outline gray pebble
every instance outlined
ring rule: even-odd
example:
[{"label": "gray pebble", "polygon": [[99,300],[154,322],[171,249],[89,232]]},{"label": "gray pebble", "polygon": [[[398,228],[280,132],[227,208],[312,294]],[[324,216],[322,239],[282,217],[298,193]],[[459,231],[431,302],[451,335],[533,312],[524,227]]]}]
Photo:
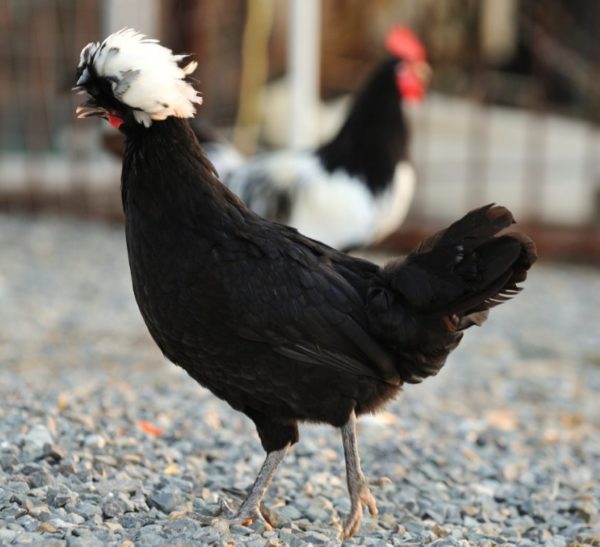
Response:
[{"label": "gray pebble", "polygon": [[271,523],[277,528],[281,528],[288,525],[302,517],[301,512],[292,505],[286,505],[286,506],[275,509],[269,512],[269,518]]},{"label": "gray pebble", "polygon": [[229,527],[230,532],[233,534],[238,534],[244,536],[250,535],[250,534],[254,533],[254,530],[248,527],[238,524],[234,524]]},{"label": "gray pebble", "polygon": [[130,529],[136,529],[152,521],[148,519],[140,518],[139,514],[129,513],[125,513],[119,520],[123,528]]},{"label": "gray pebble", "polygon": [[141,490],[142,488],[142,482],[138,479],[110,479],[106,480],[100,481],[96,486],[98,492],[101,496],[105,496],[112,492],[122,492],[131,494]]},{"label": "gray pebble", "polygon": [[29,532],[25,532],[27,533],[19,534],[13,541],[13,545],[39,545],[43,544],[45,539],[43,535],[39,533]]},{"label": "gray pebble", "polygon": [[118,497],[111,493],[109,493],[102,502],[101,509],[104,516],[108,518],[113,518],[120,517],[125,511],[125,505],[123,501]]},{"label": "gray pebble", "polygon": [[41,424],[35,424],[24,436],[22,440],[22,456],[25,462],[39,460],[51,451],[54,441],[47,427]]},{"label": "gray pebble", "polygon": [[37,519],[27,514],[17,519],[17,524],[25,530],[28,531],[32,531],[36,530],[39,525],[39,523]]},{"label": "gray pebble", "polygon": [[201,515],[208,516],[217,516],[222,513],[222,509],[220,505],[215,503],[207,503],[203,500],[199,498],[195,498],[193,502],[193,509]]},{"label": "gray pebble", "polygon": [[38,488],[42,486],[46,486],[54,484],[54,480],[47,471],[41,469],[31,473],[28,477],[28,481],[32,489]]},{"label": "gray pebble", "polygon": [[46,500],[48,504],[53,507],[63,507],[69,503],[73,503],[77,498],[76,494],[64,486],[58,487],[50,487],[47,492]]},{"label": "gray pebble", "polygon": [[7,544],[13,542],[14,539],[19,535],[18,531],[0,527],[0,543]]},{"label": "gray pebble", "polygon": [[97,538],[91,533],[87,533],[79,537],[70,536],[67,540],[67,547],[104,547],[104,542]]},{"label": "gray pebble", "polygon": [[58,518],[54,518],[49,521],[49,523],[57,528],[62,529],[70,529],[75,527],[75,524],[68,522]]},{"label": "gray pebble", "polygon": [[87,519],[91,519],[95,516],[100,514],[101,508],[97,505],[87,502],[80,502],[76,504],[74,509],[76,513]]},{"label": "gray pebble", "polygon": [[178,504],[180,504],[182,500],[181,492],[177,489],[172,487],[167,487],[149,497],[149,504],[168,514],[172,512]]},{"label": "gray pebble", "polygon": [[140,530],[136,536],[135,540],[136,544],[160,545],[160,544],[164,543],[165,539],[162,535],[163,529],[162,525],[147,525]]},{"label": "gray pebble", "polygon": [[91,449],[103,449],[106,445],[106,441],[102,435],[96,434],[92,434],[85,437],[84,446]]}]

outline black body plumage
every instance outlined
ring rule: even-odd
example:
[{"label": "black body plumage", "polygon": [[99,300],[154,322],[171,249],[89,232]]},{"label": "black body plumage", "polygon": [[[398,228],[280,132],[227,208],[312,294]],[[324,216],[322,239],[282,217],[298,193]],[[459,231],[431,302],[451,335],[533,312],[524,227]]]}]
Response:
[{"label": "black body plumage", "polygon": [[128,252],[135,296],[151,335],[167,357],[185,369],[195,379],[255,422],[265,450],[274,451],[298,440],[297,422],[316,421],[342,426],[353,410],[358,414],[374,410],[397,393],[404,382],[416,382],[437,372],[461,337],[463,328],[477,322],[483,312],[517,290],[515,283],[523,280],[536,255],[532,242],[521,234],[495,237],[496,233],[514,222],[506,208],[488,206],[474,211],[442,233],[425,242],[405,260],[393,262],[383,268],[344,254],[305,237],[294,229],[259,218],[217,179],[185,120],[170,118],[146,128],[132,123],[122,127],[127,139],[122,178]]}]

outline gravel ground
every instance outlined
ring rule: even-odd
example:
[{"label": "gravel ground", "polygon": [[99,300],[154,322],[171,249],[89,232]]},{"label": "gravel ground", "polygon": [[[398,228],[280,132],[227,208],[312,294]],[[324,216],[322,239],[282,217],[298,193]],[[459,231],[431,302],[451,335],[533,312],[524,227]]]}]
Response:
[{"label": "gravel ground", "polygon": [[[307,426],[276,477],[265,504],[275,528],[271,531],[211,520],[222,497],[236,505],[253,480],[264,456],[251,423],[194,383],[174,366],[167,366],[147,334],[132,297],[122,229],[92,223],[0,216],[0,361],[4,372],[0,380],[0,544],[91,545],[317,545],[338,545],[339,525],[349,510],[339,432],[324,426]],[[483,329],[472,329],[437,378],[410,387],[378,417],[361,420],[360,441],[364,470],[378,484],[373,491],[379,501],[380,517],[365,519],[359,535],[346,543],[366,545],[600,545],[600,340],[600,276],[597,270],[541,264],[535,268],[522,296],[496,311]]]}]

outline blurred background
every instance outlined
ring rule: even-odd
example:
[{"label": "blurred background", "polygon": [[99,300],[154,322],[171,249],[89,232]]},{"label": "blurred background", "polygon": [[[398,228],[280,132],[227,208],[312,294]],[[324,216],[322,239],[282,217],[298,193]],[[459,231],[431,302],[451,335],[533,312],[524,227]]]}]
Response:
[{"label": "blurred background", "polygon": [[[496,201],[511,207],[520,222],[531,225],[544,255],[595,261],[600,257],[600,145],[598,127],[600,116],[600,5],[594,0],[549,0],[543,3],[527,0],[373,0],[310,0],[305,2],[289,0],[128,0],[0,0],[0,208],[12,211],[50,211],[54,214],[120,219],[119,163],[106,150],[108,126],[90,121],[75,123],[74,110],[77,100],[70,91],[81,46],[126,25],[160,38],[173,50],[194,52],[200,64],[196,74],[205,101],[200,113],[246,154],[293,143],[308,147],[331,135],[342,122],[349,100],[384,54],[384,36],[394,23],[408,24],[423,41],[434,72],[425,102],[407,110],[411,123],[411,155],[418,173],[417,193],[407,221],[386,246],[404,250],[424,233],[482,203]],[[300,34],[299,43],[307,57],[301,115],[290,104],[290,66],[294,29]]]}]

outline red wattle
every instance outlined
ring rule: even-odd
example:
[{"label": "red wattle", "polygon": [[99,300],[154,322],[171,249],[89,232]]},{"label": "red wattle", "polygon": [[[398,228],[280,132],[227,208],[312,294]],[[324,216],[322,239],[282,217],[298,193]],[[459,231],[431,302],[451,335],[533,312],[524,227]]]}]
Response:
[{"label": "red wattle", "polygon": [[109,122],[111,126],[116,127],[114,128],[119,129],[122,124],[124,123],[123,119],[118,116],[110,114],[107,115],[108,122]]},{"label": "red wattle", "polygon": [[425,93],[425,87],[424,82],[409,68],[407,67],[400,70],[397,76],[397,84],[398,90],[403,99],[408,102],[419,102],[423,100]]}]

